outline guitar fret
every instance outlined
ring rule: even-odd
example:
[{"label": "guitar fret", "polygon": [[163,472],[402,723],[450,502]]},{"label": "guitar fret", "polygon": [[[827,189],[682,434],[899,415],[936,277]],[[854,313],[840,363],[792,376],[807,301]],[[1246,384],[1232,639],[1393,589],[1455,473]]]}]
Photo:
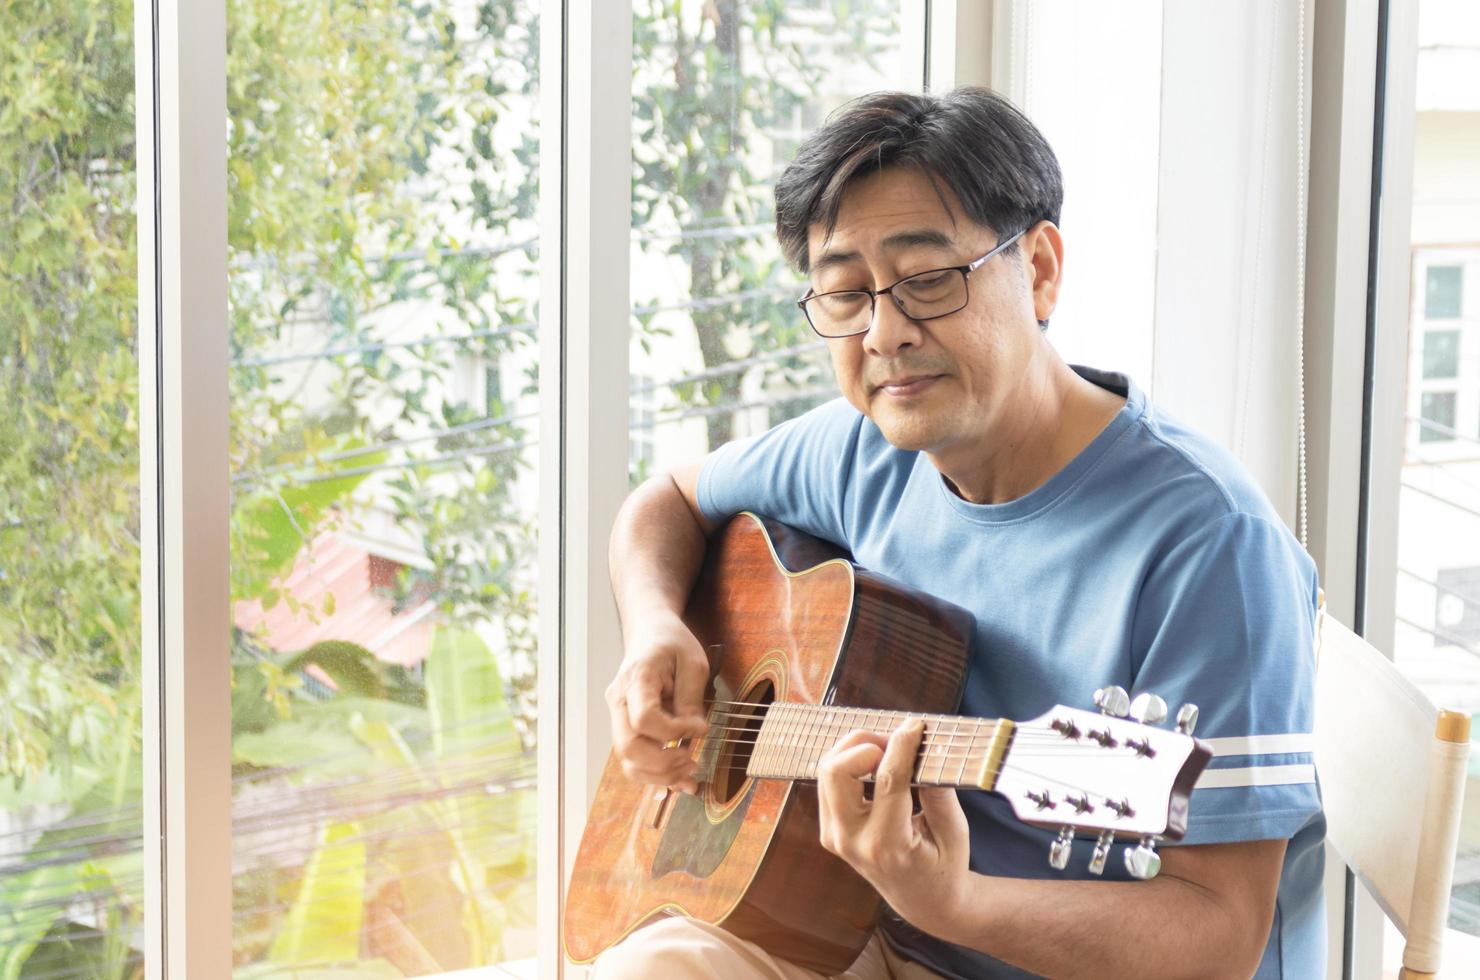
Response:
[{"label": "guitar fret", "polygon": [[773,763],[776,756],[776,742],[783,720],[786,716],[786,702],[773,702],[765,714],[765,722],[762,722],[761,730],[765,732],[765,745],[761,745],[755,755],[755,770],[757,775],[767,777],[776,776],[776,768]]},{"label": "guitar fret", "polygon": [[[971,755],[971,744],[968,732],[968,741],[965,748],[961,750],[961,762],[956,769],[956,785],[961,785],[962,780],[966,775],[966,761]],[[952,742],[955,742],[956,737],[952,735]],[[968,727],[974,728],[975,724]]]},{"label": "guitar fret", "polygon": [[[958,717],[952,717],[953,730],[951,736],[951,758],[959,767],[962,763],[965,755],[969,750],[969,744],[960,747],[957,740],[961,735],[961,729],[963,722],[966,724],[968,732],[967,738],[969,739],[970,722]],[[960,780],[948,777],[942,772],[941,785],[956,785]]]},{"label": "guitar fret", "polygon": [[787,732],[794,715],[793,709],[788,704],[783,707],[777,730],[777,736],[772,748],[768,762],[769,771],[777,778],[782,778],[785,774],[783,765]]},{"label": "guitar fret", "polygon": [[809,771],[809,761],[813,745],[814,712],[804,712],[799,724],[796,736],[796,749],[794,753],[793,763],[795,768],[794,778],[803,779]]},{"label": "guitar fret", "polygon": [[787,777],[791,779],[801,778],[801,766],[799,759],[804,749],[804,739],[806,727],[806,710],[799,708],[794,710],[792,723],[789,727],[788,731],[786,752],[784,758]]},{"label": "guitar fret", "polygon": [[941,718],[941,728],[944,734],[944,726],[949,723],[951,728],[940,754],[937,776],[935,783],[943,786],[946,782],[945,774],[947,763],[954,756],[959,725],[958,719],[953,718]]},{"label": "guitar fret", "polygon": [[967,747],[961,758],[960,770],[956,780],[957,785],[965,785],[965,774],[968,762],[972,761],[976,747],[976,741],[980,732],[980,721],[973,721],[970,725]]},{"label": "guitar fret", "polygon": [[940,717],[935,728],[936,762],[936,777],[928,782],[938,784],[943,780],[945,765],[950,757],[953,740],[946,730],[948,722],[946,718]]},{"label": "guitar fret", "polygon": [[777,732],[777,737],[772,749],[769,762],[769,768],[775,777],[784,779],[785,773],[784,760],[787,735],[789,729],[794,719],[795,711],[788,703],[783,708]]},{"label": "guitar fret", "polygon": [[751,758],[749,768],[751,774],[757,777],[763,777],[768,774],[766,762],[766,756],[774,732],[774,728],[777,717],[777,708],[774,703],[768,707],[754,746],[751,752]]},{"label": "guitar fret", "polygon": [[[911,776],[915,785],[975,786],[995,733],[995,720],[870,708],[861,708],[777,701],[768,706],[753,741],[747,773],[755,777],[794,780],[816,780],[821,759],[850,731],[865,731],[887,738],[904,723],[917,719],[923,723],[922,740]],[[729,739],[746,738],[746,733],[741,726],[733,726]]]},{"label": "guitar fret", "polygon": [[809,738],[810,743],[805,768],[805,778],[815,779],[820,758],[826,751],[829,746],[827,739],[827,714],[826,709],[820,709],[814,713],[814,722],[810,725],[811,731]]},{"label": "guitar fret", "polygon": [[955,718],[950,719],[950,731],[946,731],[947,719],[941,718],[940,725],[940,752],[935,753],[935,779],[930,781],[935,785],[939,786],[946,781],[946,763],[956,750],[956,734],[961,728]]}]

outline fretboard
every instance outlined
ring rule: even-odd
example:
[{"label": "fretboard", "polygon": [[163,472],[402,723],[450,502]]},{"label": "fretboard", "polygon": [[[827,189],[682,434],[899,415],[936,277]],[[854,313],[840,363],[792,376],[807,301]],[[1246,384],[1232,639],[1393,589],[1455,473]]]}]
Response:
[{"label": "fretboard", "polygon": [[1013,722],[941,715],[785,702],[770,704],[755,737],[746,772],[752,777],[797,780],[816,780],[818,761],[837,741],[854,730],[870,731],[887,737],[909,718],[924,721],[922,744],[914,763],[914,785],[963,786],[991,789],[1014,727]]}]

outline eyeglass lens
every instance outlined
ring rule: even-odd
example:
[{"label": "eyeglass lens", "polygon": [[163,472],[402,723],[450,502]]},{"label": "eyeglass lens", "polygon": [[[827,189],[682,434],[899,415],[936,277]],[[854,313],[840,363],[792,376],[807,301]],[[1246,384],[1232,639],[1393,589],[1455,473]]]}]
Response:
[{"label": "eyeglass lens", "polygon": [[[904,314],[912,319],[928,319],[956,312],[965,306],[967,301],[966,277],[959,269],[949,269],[924,273],[897,283],[889,293]],[[825,336],[842,336],[864,332],[869,328],[873,313],[873,303],[869,293],[861,291],[843,291],[818,294],[805,301],[805,309],[815,330]]]}]

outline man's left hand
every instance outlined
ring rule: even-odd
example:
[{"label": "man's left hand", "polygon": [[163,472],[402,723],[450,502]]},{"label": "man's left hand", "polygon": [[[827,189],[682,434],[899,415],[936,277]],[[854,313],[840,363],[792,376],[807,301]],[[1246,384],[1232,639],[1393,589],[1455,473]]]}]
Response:
[{"label": "man's left hand", "polygon": [[[969,827],[953,787],[920,788],[921,813],[914,813],[910,788],[924,723],[912,719],[887,737],[859,730],[846,736],[820,758],[818,769],[820,840],[824,847],[845,860],[868,880],[898,914],[922,930],[937,935],[948,928],[948,921],[968,890]],[[872,774],[874,781],[873,800],[865,799],[863,778]]]}]

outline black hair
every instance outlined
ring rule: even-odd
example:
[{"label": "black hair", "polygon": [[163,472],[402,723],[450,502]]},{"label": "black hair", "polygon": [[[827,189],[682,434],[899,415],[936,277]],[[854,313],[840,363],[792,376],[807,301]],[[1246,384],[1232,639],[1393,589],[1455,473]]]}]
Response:
[{"label": "black hair", "polygon": [[[919,168],[939,191],[938,180],[951,189],[969,219],[1004,236],[1046,220],[1059,224],[1063,194],[1062,176],[1056,156],[1037,128],[1006,99],[984,88],[962,87],[942,95],[880,92],[857,98],[835,111],[821,128],[809,135],[775,185],[777,235],[787,260],[802,273],[808,272],[808,230],[821,223],[829,234],[835,226],[845,189],[854,181],[890,167]],[[1016,242],[1004,251],[1010,254],[1019,248]]]}]

